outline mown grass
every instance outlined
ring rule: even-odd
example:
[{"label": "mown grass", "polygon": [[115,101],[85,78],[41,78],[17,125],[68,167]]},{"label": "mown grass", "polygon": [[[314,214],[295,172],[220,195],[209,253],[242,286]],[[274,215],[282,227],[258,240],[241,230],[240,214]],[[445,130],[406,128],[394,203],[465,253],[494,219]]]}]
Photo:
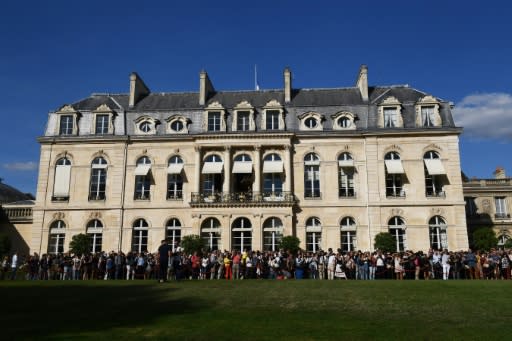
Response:
[{"label": "mown grass", "polygon": [[419,339],[423,340],[440,339],[446,340],[507,339],[512,329],[512,281],[506,281],[263,281],[189,281],[160,284],[150,281],[2,282],[0,286],[2,297],[0,318],[4,339],[112,339],[157,338],[173,340],[328,340]]}]

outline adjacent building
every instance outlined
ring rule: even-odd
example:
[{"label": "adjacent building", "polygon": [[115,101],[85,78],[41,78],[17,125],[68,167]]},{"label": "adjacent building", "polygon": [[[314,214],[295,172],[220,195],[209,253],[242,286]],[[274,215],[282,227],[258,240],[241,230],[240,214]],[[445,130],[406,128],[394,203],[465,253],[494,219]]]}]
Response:
[{"label": "adjacent building", "polygon": [[512,196],[512,178],[506,176],[505,170],[499,166],[494,173],[494,178],[488,179],[464,178],[463,187],[466,204],[466,214],[467,218],[468,234],[470,238],[475,230],[479,228],[492,228],[498,237],[498,246],[503,246],[512,235],[512,221],[511,214],[512,208],[511,204]]},{"label": "adjacent building", "polygon": [[375,234],[389,231],[395,238],[397,250],[439,248],[466,249],[468,245],[465,208],[459,156],[459,136],[463,130],[454,124],[450,102],[408,86],[368,86],[368,68],[361,66],[354,86],[329,89],[300,89],[292,87],[291,71],[287,67],[283,73],[283,88],[275,90],[221,91],[216,89],[205,71],[199,74],[199,91],[180,93],[152,92],[137,73],[130,74],[129,94],[95,94],[49,113],[45,134],[38,139],[41,146],[37,199],[33,212],[31,250],[40,253],[66,251],[73,235],[86,232],[91,238],[93,250],[154,251],[165,237],[176,246],[184,235],[199,234],[210,249],[231,249],[276,250],[282,236],[295,235],[301,240],[303,248],[313,252],[321,249],[372,250]]}]

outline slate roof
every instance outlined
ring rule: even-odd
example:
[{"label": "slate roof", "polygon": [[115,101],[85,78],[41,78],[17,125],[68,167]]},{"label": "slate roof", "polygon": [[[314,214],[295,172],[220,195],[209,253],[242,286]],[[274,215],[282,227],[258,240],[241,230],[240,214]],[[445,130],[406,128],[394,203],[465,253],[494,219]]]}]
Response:
[{"label": "slate roof", "polygon": [[0,182],[0,204],[2,204],[14,202],[18,201],[31,200],[35,198],[30,194],[24,193],[23,193],[15,188],[8,185]]}]

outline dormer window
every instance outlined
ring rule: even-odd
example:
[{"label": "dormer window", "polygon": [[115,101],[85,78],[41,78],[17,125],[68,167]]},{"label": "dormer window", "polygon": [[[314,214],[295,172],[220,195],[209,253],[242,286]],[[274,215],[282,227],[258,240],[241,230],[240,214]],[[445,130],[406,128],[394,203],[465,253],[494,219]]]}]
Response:
[{"label": "dormer window", "polygon": [[174,115],[166,119],[167,123],[167,129],[168,133],[175,134],[187,134],[188,132],[188,125],[190,124],[190,120],[185,117],[178,115]]},{"label": "dormer window", "polygon": [[438,127],[442,125],[442,122],[439,111],[440,105],[438,100],[431,96],[425,96],[417,102],[416,107],[416,127]]},{"label": "dormer window", "polygon": [[225,117],[226,113],[222,105],[218,102],[213,102],[207,107],[204,113],[203,118],[203,130],[210,132],[222,132],[226,131],[226,126]]},{"label": "dormer window", "polygon": [[303,130],[323,130],[322,122],[324,119],[323,115],[321,115],[315,112],[308,112],[303,114],[298,116],[298,117],[300,121],[300,129]]},{"label": "dormer window", "polygon": [[352,129],[352,130],[356,129],[356,125],[355,122],[357,118],[357,116],[349,112],[340,112],[331,116],[333,124],[333,130],[347,130]]},{"label": "dormer window", "polygon": [[113,134],[114,130],[113,123],[113,118],[114,114],[112,110],[105,104],[103,104],[93,111],[94,115],[94,134],[98,135]]},{"label": "dormer window", "polygon": [[265,129],[269,131],[276,130],[284,130],[285,128],[284,115],[284,111],[281,106],[281,105],[277,100],[272,100],[267,103],[263,109],[262,125]]},{"label": "dormer window", "polygon": [[232,131],[254,131],[255,129],[254,110],[251,104],[246,101],[242,101],[234,108],[233,115]]},{"label": "dormer window", "polygon": [[159,121],[151,117],[147,116],[142,116],[135,120],[135,129],[136,133],[146,135],[152,135],[156,134],[156,126],[159,122]]},{"label": "dormer window", "polygon": [[74,108],[68,105],[66,105],[56,112],[58,119],[57,133],[61,136],[77,135],[78,131],[78,118],[79,114]]},{"label": "dormer window", "polygon": [[392,128],[403,127],[403,120],[401,114],[401,104],[396,98],[391,96],[385,99],[379,106],[378,111],[379,111],[378,126],[382,128]]}]

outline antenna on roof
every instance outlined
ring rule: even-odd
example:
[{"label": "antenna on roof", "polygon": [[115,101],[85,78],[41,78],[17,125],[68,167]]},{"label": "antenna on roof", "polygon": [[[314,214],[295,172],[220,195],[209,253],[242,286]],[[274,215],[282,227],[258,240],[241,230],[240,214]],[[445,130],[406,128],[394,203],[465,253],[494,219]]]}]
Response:
[{"label": "antenna on roof", "polygon": [[254,81],[255,91],[259,91],[260,90],[259,85],[257,78],[257,66],[255,63],[254,68]]}]

